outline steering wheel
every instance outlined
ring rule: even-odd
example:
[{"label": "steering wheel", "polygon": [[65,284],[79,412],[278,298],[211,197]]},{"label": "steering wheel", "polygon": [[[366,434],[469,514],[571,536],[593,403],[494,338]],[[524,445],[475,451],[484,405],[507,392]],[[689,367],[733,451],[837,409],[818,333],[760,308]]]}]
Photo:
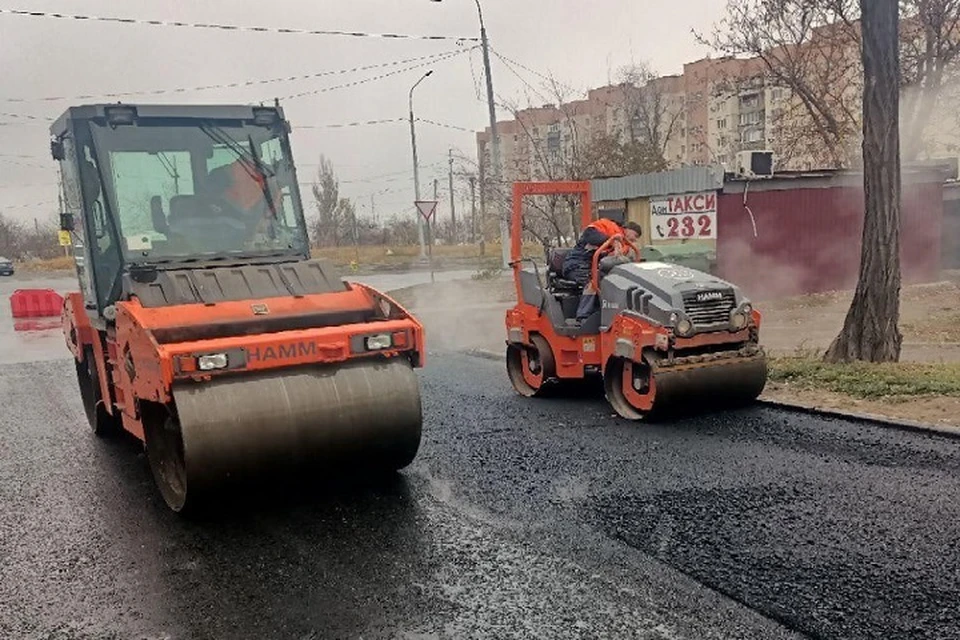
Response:
[{"label": "steering wheel", "polygon": [[638,248],[621,234],[615,234],[607,239],[594,253],[592,262],[591,275],[591,284],[594,291],[599,291],[599,262],[601,257],[605,252],[609,251],[614,243],[626,246],[628,250],[632,250],[636,261],[641,260],[641,254]]}]

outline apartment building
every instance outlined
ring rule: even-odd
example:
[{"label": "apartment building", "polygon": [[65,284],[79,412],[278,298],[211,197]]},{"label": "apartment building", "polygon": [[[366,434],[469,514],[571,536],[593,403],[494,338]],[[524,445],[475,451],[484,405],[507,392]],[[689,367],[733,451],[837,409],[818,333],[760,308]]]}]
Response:
[{"label": "apartment building", "polygon": [[[789,96],[786,89],[769,85],[758,61],[729,58],[707,59],[684,65],[683,74],[653,79],[643,88],[626,84],[603,86],[589,91],[585,99],[518,110],[514,119],[498,122],[504,181],[564,178],[576,173],[577,159],[598,136],[609,136],[623,140],[655,140],[669,168],[720,164],[732,167],[736,151],[777,147],[777,121]],[[492,161],[490,131],[477,132],[478,157],[488,164]],[[791,163],[802,169],[803,158],[794,158]]]}]

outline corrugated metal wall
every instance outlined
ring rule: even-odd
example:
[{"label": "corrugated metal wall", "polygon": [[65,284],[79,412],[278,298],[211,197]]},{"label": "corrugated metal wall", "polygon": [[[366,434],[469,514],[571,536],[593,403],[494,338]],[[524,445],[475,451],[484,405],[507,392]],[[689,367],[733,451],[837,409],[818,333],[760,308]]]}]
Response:
[{"label": "corrugated metal wall", "polygon": [[[719,276],[743,287],[748,295],[758,299],[853,288],[858,275],[863,213],[863,189],[847,187],[803,188],[749,192],[745,207],[743,194],[724,194],[719,197],[717,255]],[[901,251],[904,282],[934,281],[940,273],[941,224],[943,219],[943,183],[903,184]],[[750,211],[757,226],[755,237]]]},{"label": "corrugated metal wall", "polygon": [[722,189],[724,182],[724,172],[722,167],[714,165],[705,166],[687,167],[664,172],[648,174],[638,174],[614,178],[599,179],[591,181],[592,197],[597,201],[628,200],[658,195],[692,193]]},{"label": "corrugated metal wall", "polygon": [[941,262],[944,269],[960,269],[960,185],[953,183],[947,186],[944,191],[944,216],[942,234],[942,249]]}]

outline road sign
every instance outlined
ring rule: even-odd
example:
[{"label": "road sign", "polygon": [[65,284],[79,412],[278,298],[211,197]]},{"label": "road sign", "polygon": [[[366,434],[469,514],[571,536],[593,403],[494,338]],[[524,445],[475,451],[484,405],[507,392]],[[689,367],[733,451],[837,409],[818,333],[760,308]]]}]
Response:
[{"label": "road sign", "polygon": [[435,201],[415,201],[415,204],[419,212],[424,219],[429,221],[436,209],[438,201],[434,200]]},{"label": "road sign", "polygon": [[64,247],[72,245],[71,235],[69,231],[59,230],[59,242],[60,246],[64,246]]}]

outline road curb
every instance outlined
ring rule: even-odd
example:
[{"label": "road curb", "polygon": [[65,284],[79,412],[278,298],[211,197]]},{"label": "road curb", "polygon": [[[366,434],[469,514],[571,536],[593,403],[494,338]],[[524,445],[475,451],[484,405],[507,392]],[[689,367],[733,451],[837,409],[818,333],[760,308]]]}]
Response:
[{"label": "road curb", "polygon": [[875,414],[837,410],[817,407],[809,405],[785,402],[760,398],[755,401],[758,405],[812,415],[839,419],[854,422],[868,423],[890,428],[960,439],[960,427],[928,423],[892,418]]},{"label": "road curb", "polygon": [[[960,439],[960,427],[896,419],[880,415],[823,408],[807,405],[760,398],[755,401],[756,405],[777,409],[853,422],[866,423],[884,427],[952,438]],[[485,349],[470,349],[463,352],[467,355],[489,360],[502,360],[504,355]]]}]

